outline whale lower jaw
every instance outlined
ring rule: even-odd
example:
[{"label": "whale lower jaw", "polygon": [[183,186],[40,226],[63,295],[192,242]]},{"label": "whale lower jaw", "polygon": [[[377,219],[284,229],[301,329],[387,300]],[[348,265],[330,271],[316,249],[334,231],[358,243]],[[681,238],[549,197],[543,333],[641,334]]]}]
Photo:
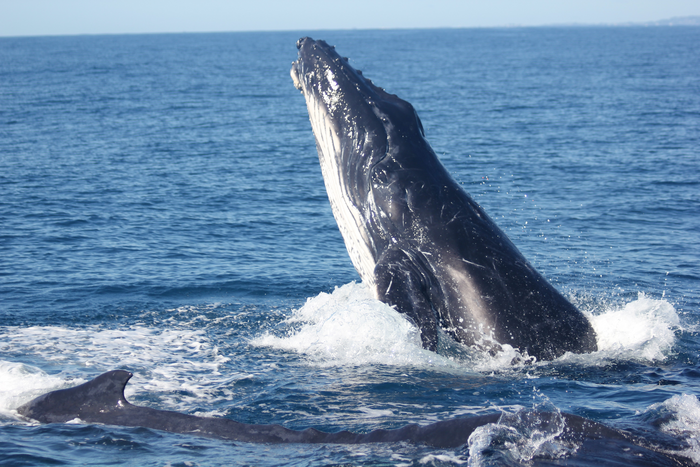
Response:
[{"label": "whale lower jaw", "polygon": [[349,194],[352,188],[347,186],[347,181],[344,177],[342,168],[338,165],[339,154],[342,150],[343,144],[339,135],[339,131],[325,109],[311,93],[305,94],[312,127],[316,140],[316,144],[322,173],[332,212],[345,243],[346,248],[353,264],[365,284],[376,297],[376,290],[374,278],[374,271],[376,264],[371,248],[370,235],[366,228],[366,215],[350,198]]}]

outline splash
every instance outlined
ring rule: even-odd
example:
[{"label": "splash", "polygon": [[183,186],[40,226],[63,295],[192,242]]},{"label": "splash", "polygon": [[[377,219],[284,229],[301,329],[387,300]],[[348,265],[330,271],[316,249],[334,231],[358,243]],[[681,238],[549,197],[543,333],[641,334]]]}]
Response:
[{"label": "splash", "polygon": [[182,329],[162,330],[139,326],[121,330],[90,327],[75,329],[57,326],[36,326],[27,328],[15,327],[0,328],[0,341],[5,349],[22,349],[21,360],[28,360],[45,369],[56,368],[58,374],[52,376],[32,366],[0,360],[0,380],[3,384],[0,400],[0,410],[9,413],[18,406],[45,392],[79,384],[102,372],[119,368],[128,369],[136,374],[139,384],[127,386],[126,395],[156,394],[162,404],[173,410],[181,410],[194,400],[213,400],[217,387],[217,380],[221,379],[220,366],[229,359],[220,354],[216,346],[212,345],[203,331]]},{"label": "splash", "polygon": [[449,360],[422,349],[419,331],[399,313],[387,305],[373,298],[366,286],[353,282],[335,289],[331,294],[323,293],[311,298],[286,321],[291,328],[286,335],[277,336],[268,332],[252,341],[251,345],[271,347],[295,352],[309,356],[312,362],[318,365],[352,365],[374,363],[397,365],[453,365]]},{"label": "splash", "polygon": [[79,379],[70,384],[62,377],[50,375],[35,367],[20,363],[4,361],[0,361],[0,380],[2,384],[0,388],[0,417],[9,419],[16,418],[15,409],[25,403],[46,392],[82,383],[86,381]]},{"label": "splash", "polygon": [[651,299],[641,292],[636,300],[631,302],[618,309],[607,310],[598,315],[589,317],[598,337],[599,354],[608,358],[615,358],[648,362],[665,360],[669,354],[676,340],[675,331],[680,329],[680,322],[677,312],[668,301]]},{"label": "splash", "polygon": [[682,329],[679,317],[674,307],[668,301],[649,298],[643,293],[639,293],[638,298],[620,307],[608,306],[596,314],[583,311],[591,323],[597,335],[598,351],[586,354],[567,353],[552,362],[535,362],[526,355],[521,355],[518,350],[506,345],[502,346],[502,350],[494,355],[483,354],[471,357],[472,367],[479,371],[496,371],[510,368],[515,369],[524,367],[562,364],[604,365],[613,360],[634,361],[647,364],[664,361],[672,354],[677,332]]},{"label": "splash", "polygon": [[275,348],[295,352],[307,356],[314,366],[350,366],[366,364],[380,364],[421,367],[461,373],[465,371],[489,372],[499,369],[528,364],[532,361],[507,344],[501,346],[502,350],[493,355],[483,350],[490,347],[488,341],[474,347],[463,346],[444,334],[440,334],[437,353],[428,351],[422,348],[419,330],[403,315],[391,307],[373,298],[365,284],[352,282],[334,290],[331,294],[323,293],[309,299],[284,322],[288,329],[283,336],[268,332],[251,341],[251,345]]},{"label": "splash", "polygon": [[676,395],[661,403],[651,405],[644,414],[649,418],[660,423],[660,430],[687,444],[685,449],[673,453],[692,459],[696,463],[700,464],[700,402],[695,395],[684,394]]},{"label": "splash", "polygon": [[566,425],[565,420],[560,411],[543,396],[544,401],[537,404],[531,409],[520,408],[513,413],[504,413],[497,423],[487,424],[477,428],[468,438],[469,466],[496,465],[517,465],[529,462],[536,457],[540,458],[557,459],[567,457],[575,453],[579,449],[576,444],[556,438],[563,433]]},{"label": "splash", "polygon": [[[268,332],[252,340],[251,345],[281,349],[306,355],[314,365],[352,365],[372,363],[427,366],[452,370],[460,368],[482,373],[551,364],[551,362],[538,362],[508,345],[502,345],[499,352],[486,352],[487,344],[468,347],[457,343],[445,335],[441,336],[437,354],[422,349],[419,332],[402,314],[372,297],[364,284],[352,283],[336,288],[331,294],[323,293],[309,299],[285,321],[286,331],[281,335]],[[678,316],[673,306],[665,300],[654,300],[640,293],[638,298],[620,308],[608,308],[595,315],[587,314],[598,336],[598,351],[591,354],[566,354],[554,362],[590,365],[604,364],[613,359],[619,359],[648,362],[663,361],[671,352],[676,339],[675,333],[680,327]]]}]

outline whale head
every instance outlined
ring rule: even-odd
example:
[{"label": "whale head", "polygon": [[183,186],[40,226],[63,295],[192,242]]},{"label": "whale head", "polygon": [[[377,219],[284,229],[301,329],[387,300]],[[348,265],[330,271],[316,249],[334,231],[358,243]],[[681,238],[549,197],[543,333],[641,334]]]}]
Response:
[{"label": "whale head", "polygon": [[396,221],[405,222],[411,210],[404,185],[413,170],[426,172],[416,157],[432,150],[425,139],[422,124],[413,106],[409,103],[375,85],[324,41],[316,41],[307,37],[297,41],[298,59],[292,64],[291,75],[295,85],[304,94],[317,147],[324,180],[333,212],[353,263],[365,283],[373,288],[373,273],[379,253],[396,237]]}]

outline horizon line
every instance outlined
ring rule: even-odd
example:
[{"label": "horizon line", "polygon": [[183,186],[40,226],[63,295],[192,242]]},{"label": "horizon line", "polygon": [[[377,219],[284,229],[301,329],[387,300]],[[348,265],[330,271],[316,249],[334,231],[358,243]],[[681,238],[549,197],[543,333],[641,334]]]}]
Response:
[{"label": "horizon line", "polygon": [[188,30],[125,32],[112,32],[96,33],[90,32],[80,33],[30,34],[8,35],[0,34],[0,38],[60,37],[95,36],[136,35],[183,34],[216,34],[239,33],[258,33],[316,31],[388,31],[417,30],[466,29],[505,29],[528,28],[559,28],[616,27],[700,27],[700,16],[693,15],[689,16],[672,17],[666,19],[643,22],[605,23],[554,23],[535,25],[512,24],[485,26],[438,26],[416,27],[398,27],[380,28],[376,27],[334,28],[305,28],[271,29],[216,30],[186,31]]}]

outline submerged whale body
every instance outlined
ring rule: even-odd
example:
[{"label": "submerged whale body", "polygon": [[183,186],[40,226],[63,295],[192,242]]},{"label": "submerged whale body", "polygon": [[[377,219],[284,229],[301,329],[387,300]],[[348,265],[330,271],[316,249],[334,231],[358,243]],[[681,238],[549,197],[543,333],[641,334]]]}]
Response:
[{"label": "submerged whale body", "polygon": [[[471,417],[459,417],[422,426],[414,424],[391,430],[380,429],[366,433],[343,431],[328,433],[311,428],[297,431],[277,425],[247,424],[224,418],[208,418],[132,405],[124,398],[124,388],[133,374],[123,370],[115,370],[103,374],[84,384],[71,388],[54,391],[40,396],[16,409],[23,416],[44,423],[62,423],[79,421],[85,423],[147,428],[175,433],[240,442],[278,444],[298,443],[305,444],[350,444],[406,442],[440,448],[457,448],[470,443],[470,436],[479,428],[501,426],[512,436],[518,429],[502,424],[504,415],[497,413]],[[603,460],[607,464],[619,462],[615,465],[690,465],[685,459],[659,452],[652,446],[646,447],[628,433],[616,430],[591,420],[558,412],[529,412],[518,418],[524,423],[520,430],[535,433],[537,438],[546,434],[549,443],[567,447],[571,459]]]},{"label": "submerged whale body", "polygon": [[325,42],[302,37],[297,44],[299,59],[292,64],[291,75],[295,85],[305,97],[325,184],[332,210],[355,268],[376,297],[407,316],[420,329],[423,346],[431,351],[437,348],[439,328],[461,343],[497,348],[499,344],[507,344],[536,359],[555,359],[566,352],[583,353],[597,350],[596,335],[587,318],[533,268],[506,235],[449,175],[425,139],[421,122],[411,104],[375,86]]},{"label": "submerged whale body", "polygon": [[[63,423],[76,420],[83,422],[132,427],[144,427],[163,431],[236,441],[273,444],[294,443],[353,444],[402,441],[440,447],[455,447],[463,445],[476,428],[491,423],[498,423],[501,413],[470,417],[461,417],[421,426],[413,424],[392,430],[376,430],[368,433],[360,434],[344,431],[329,433],[310,428],[298,431],[275,425],[246,424],[223,418],[208,418],[132,405],[124,397],[124,390],[133,373],[122,370],[114,370],[103,374],[88,382],[72,388],[53,391],[40,396],[17,409],[22,416],[44,423]],[[567,427],[561,434],[562,439],[606,438],[615,439],[626,439],[623,433],[587,419],[573,415],[543,412],[536,423],[543,425],[550,423],[553,417],[561,417]]]},{"label": "submerged whale body", "polygon": [[[468,437],[478,426],[499,421],[500,414],[493,414],[476,417],[455,419],[424,426],[410,425],[394,430],[378,430],[363,434],[352,433],[348,431],[329,433],[311,428],[299,431],[293,430],[277,425],[246,424],[223,418],[208,418],[132,405],[124,398],[124,388],[133,374],[123,370],[115,370],[103,374],[88,382],[72,388],[54,391],[40,396],[17,409],[20,414],[43,423],[63,423],[77,419],[85,423],[97,423],[111,425],[148,428],[177,433],[244,442],[277,444],[292,443],[354,444],[403,441],[426,444],[437,447],[454,447],[466,443]],[[591,421],[594,433],[605,435],[600,430],[613,431]]]}]

